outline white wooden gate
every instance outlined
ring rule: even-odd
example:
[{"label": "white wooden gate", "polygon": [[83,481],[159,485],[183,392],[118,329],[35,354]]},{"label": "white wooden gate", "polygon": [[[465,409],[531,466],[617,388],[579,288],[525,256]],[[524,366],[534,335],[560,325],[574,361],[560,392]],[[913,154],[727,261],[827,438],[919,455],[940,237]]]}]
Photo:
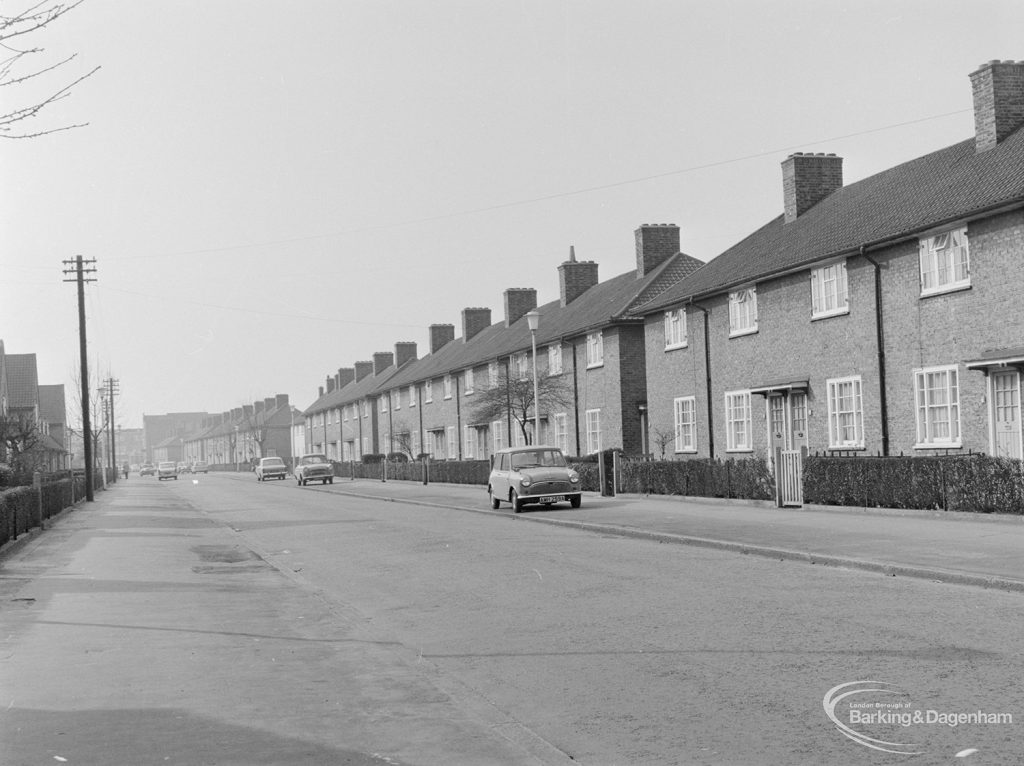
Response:
[{"label": "white wooden gate", "polygon": [[781,507],[798,507],[803,505],[802,466],[806,448],[795,450],[777,449],[775,463],[777,504]]}]

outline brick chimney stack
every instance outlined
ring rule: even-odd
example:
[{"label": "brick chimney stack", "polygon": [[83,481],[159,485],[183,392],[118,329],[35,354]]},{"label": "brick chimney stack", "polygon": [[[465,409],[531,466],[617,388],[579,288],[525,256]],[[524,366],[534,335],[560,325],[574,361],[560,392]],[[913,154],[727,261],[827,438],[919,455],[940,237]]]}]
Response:
[{"label": "brick chimney stack", "polygon": [[636,264],[636,275],[638,279],[650,274],[653,270],[670,258],[680,252],[680,231],[678,226],[674,224],[642,224],[635,232]]},{"label": "brick chimney stack", "polygon": [[843,186],[842,166],[843,160],[834,154],[795,153],[791,155],[782,163],[784,192],[785,222],[790,223],[809,210],[815,205]]},{"label": "brick chimney stack", "polygon": [[374,361],[357,361],[354,366],[355,374],[355,379],[357,382],[363,380],[374,372]]},{"label": "brick chimney stack", "polygon": [[430,336],[430,354],[435,353],[448,343],[454,340],[455,336],[454,324],[433,324],[429,326]]},{"label": "brick chimney stack", "polygon": [[980,66],[978,70],[970,74],[973,94],[976,136],[976,151],[980,153],[991,149],[1024,124],[1024,62],[1004,61],[993,60]]},{"label": "brick chimney stack", "polygon": [[353,381],[355,377],[355,372],[354,368],[339,368],[337,372],[338,386],[339,388],[343,388]]},{"label": "brick chimney stack", "polygon": [[289,403],[289,396],[286,394],[277,394],[275,397],[275,403],[277,407],[287,407]]},{"label": "brick chimney stack", "polygon": [[531,310],[537,308],[537,293],[535,288],[507,288],[504,293],[505,327],[509,327]]},{"label": "brick chimney stack", "polygon": [[560,301],[562,308],[569,304],[590,288],[598,284],[598,263],[591,261],[576,261],[574,246],[570,246],[569,260],[563,263],[558,267],[560,287]]},{"label": "brick chimney stack", "polygon": [[391,352],[376,352],[372,355],[373,359],[373,375],[378,375],[390,367],[394,364],[394,354]]},{"label": "brick chimney stack", "polygon": [[396,366],[400,367],[410,361],[415,361],[417,358],[417,344],[414,342],[397,342],[394,347],[394,357]]},{"label": "brick chimney stack", "polygon": [[334,389],[336,384],[336,380],[334,376],[326,376],[326,392],[331,393]]},{"label": "brick chimney stack", "polygon": [[491,326],[491,310],[488,308],[469,308],[463,309],[462,314],[463,336],[463,342],[467,342],[482,331]]}]

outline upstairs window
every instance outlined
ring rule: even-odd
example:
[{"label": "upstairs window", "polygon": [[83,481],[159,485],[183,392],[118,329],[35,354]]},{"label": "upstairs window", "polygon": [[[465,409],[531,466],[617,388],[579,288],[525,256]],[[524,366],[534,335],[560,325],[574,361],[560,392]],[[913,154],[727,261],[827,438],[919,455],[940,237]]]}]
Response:
[{"label": "upstairs window", "polygon": [[924,238],[919,241],[920,265],[921,295],[925,296],[970,287],[969,249],[966,226]]},{"label": "upstairs window", "polygon": [[842,261],[811,270],[812,318],[818,318],[849,313],[846,265],[845,261]]},{"label": "upstairs window", "polygon": [[562,348],[560,343],[548,346],[548,376],[554,376],[562,374]]},{"label": "upstairs window", "polygon": [[472,367],[464,371],[464,394],[472,394],[474,391],[474,371]]},{"label": "upstairs window", "polygon": [[686,314],[684,309],[680,308],[675,310],[665,312],[664,319],[665,350],[683,347],[687,346],[687,335]]},{"label": "upstairs window", "polygon": [[452,376],[449,374],[444,376],[443,381],[443,396],[446,400],[452,398]]},{"label": "upstairs window", "polygon": [[730,337],[753,333],[757,331],[757,300],[756,287],[749,287],[729,294]]},{"label": "upstairs window", "polygon": [[433,379],[425,380],[424,387],[424,399],[425,403],[432,403],[433,399]]},{"label": "upstairs window", "polygon": [[417,405],[416,392],[416,386],[413,384],[408,387],[408,406],[413,407]]},{"label": "upstairs window", "polygon": [[528,379],[531,375],[531,370],[529,356],[528,352],[522,352],[514,356],[514,367],[516,377],[521,380]]},{"label": "upstairs window", "polygon": [[603,366],[603,332],[599,331],[587,335],[587,368]]},{"label": "upstairs window", "polygon": [[488,384],[489,388],[493,388],[498,385],[499,375],[499,367],[497,361],[493,361],[488,364]]}]

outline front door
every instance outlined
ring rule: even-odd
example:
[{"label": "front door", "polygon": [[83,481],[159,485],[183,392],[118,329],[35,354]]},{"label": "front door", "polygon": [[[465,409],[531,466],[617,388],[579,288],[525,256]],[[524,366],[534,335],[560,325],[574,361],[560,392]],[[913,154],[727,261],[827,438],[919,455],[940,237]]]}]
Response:
[{"label": "front door", "polygon": [[803,505],[802,484],[802,461],[807,443],[807,414],[806,393],[791,391],[788,395],[772,394],[767,398],[769,434],[771,446],[770,457],[776,479],[777,499],[779,506],[799,506]]},{"label": "front door", "polygon": [[1005,371],[992,374],[992,391],[995,456],[1021,459],[1021,425],[1020,374],[1016,371]]}]

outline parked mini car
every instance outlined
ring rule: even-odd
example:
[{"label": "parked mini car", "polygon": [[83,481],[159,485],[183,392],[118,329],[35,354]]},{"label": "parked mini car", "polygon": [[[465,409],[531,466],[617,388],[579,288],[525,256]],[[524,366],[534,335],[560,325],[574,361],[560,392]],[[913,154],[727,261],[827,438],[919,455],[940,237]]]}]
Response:
[{"label": "parked mini car", "polygon": [[208,466],[207,462],[203,461],[196,461],[192,466],[192,473],[208,473]]},{"label": "parked mini car", "polygon": [[157,470],[157,478],[160,480],[174,478],[176,481],[178,477],[177,465],[172,461],[163,461],[158,463]]},{"label": "parked mini car", "polygon": [[300,458],[295,467],[294,474],[298,484],[303,485],[312,480],[319,480],[324,484],[333,483],[333,466],[324,454],[309,454]]},{"label": "parked mini car", "polygon": [[287,468],[283,460],[279,457],[266,457],[260,459],[255,469],[256,477],[258,481],[265,481],[269,479],[286,479]]},{"label": "parked mini car", "polygon": [[139,471],[140,476],[152,476],[156,474],[156,470],[155,466],[150,463],[144,463],[141,467]]},{"label": "parked mini car", "polygon": [[557,447],[539,446],[508,448],[494,454],[488,484],[488,490],[492,509],[498,509],[502,501],[511,503],[514,512],[519,513],[525,504],[541,504],[547,507],[555,503],[568,501],[573,509],[581,506],[581,486],[579,474],[569,467],[562,452]]}]

